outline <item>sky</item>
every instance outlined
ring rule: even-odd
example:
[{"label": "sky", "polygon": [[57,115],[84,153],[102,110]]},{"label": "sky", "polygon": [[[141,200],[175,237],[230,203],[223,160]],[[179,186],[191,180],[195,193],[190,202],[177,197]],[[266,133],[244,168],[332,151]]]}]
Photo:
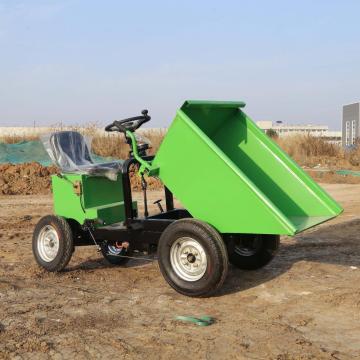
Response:
[{"label": "sky", "polygon": [[254,120],[281,121],[288,124],[327,124],[332,129],[340,129],[342,106],[360,100],[360,1],[307,1],[241,1],[184,0],[178,1],[64,0],[60,1],[38,0],[0,0],[0,125],[9,126],[52,125],[58,123],[77,125],[91,123],[106,124],[115,120],[139,114],[146,107],[152,117],[149,127],[164,127],[170,124],[176,111],[186,99],[229,100],[241,100],[247,103],[245,110]]}]

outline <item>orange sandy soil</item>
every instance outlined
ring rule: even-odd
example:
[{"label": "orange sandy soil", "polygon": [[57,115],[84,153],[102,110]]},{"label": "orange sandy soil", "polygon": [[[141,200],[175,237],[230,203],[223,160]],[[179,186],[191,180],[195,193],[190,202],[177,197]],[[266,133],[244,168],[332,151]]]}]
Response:
[{"label": "orange sandy soil", "polygon": [[[338,218],[293,238],[283,237],[279,254],[268,266],[256,271],[242,271],[232,267],[222,290],[216,297],[201,299],[186,298],[172,290],[161,277],[156,261],[131,260],[126,267],[116,267],[108,265],[94,247],[78,247],[65,273],[49,274],[37,267],[31,254],[31,239],[33,228],[40,217],[52,211],[50,195],[0,196],[0,359],[115,359],[329,359],[360,359],[360,185],[330,184],[324,187],[345,207],[345,212]],[[175,315],[214,316],[216,323],[206,328],[174,321]],[[151,191],[150,202],[163,196],[159,191]]]}]

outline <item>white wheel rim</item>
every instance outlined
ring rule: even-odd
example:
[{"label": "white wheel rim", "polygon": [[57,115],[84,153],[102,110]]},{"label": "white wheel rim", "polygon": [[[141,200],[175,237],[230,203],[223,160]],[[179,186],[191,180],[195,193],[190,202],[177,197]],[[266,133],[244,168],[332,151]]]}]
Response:
[{"label": "white wheel rim", "polygon": [[59,237],[57,232],[54,227],[50,225],[45,225],[41,230],[38,236],[37,245],[38,253],[42,260],[46,262],[50,262],[54,260],[58,254],[59,248]]},{"label": "white wheel rim", "polygon": [[182,279],[186,281],[196,281],[202,278],[206,272],[207,266],[207,258],[206,253],[204,249],[200,243],[194,239],[189,237],[181,237],[174,242],[171,247],[170,252],[170,261],[173,269],[178,276]]}]

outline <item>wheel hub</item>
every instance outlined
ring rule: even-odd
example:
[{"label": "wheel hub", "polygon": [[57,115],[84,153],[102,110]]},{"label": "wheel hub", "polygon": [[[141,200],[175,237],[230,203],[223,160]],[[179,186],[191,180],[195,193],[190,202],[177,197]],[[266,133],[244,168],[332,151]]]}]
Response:
[{"label": "wheel hub", "polygon": [[187,256],[187,261],[190,263],[195,263],[196,259],[196,256],[191,253]]},{"label": "wheel hub", "polygon": [[188,281],[196,281],[202,278],[206,272],[207,264],[207,257],[204,249],[199,242],[192,238],[188,237],[181,237],[174,242],[171,247],[170,252],[170,261],[173,269],[178,276],[182,279]]},{"label": "wheel hub", "polygon": [[38,238],[37,247],[38,245],[38,252],[43,261],[48,262],[53,261],[56,257],[58,253],[59,249],[59,237],[54,227],[50,225],[46,225],[40,232]]}]

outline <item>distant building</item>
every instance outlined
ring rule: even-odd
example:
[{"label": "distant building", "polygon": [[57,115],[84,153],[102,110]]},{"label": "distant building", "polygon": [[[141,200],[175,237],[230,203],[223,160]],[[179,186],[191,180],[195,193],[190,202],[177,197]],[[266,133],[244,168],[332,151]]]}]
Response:
[{"label": "distant building", "polygon": [[311,124],[301,125],[293,125],[277,124],[279,123],[274,124],[270,121],[258,121],[257,125],[266,132],[268,130],[273,130],[277,133],[279,137],[283,137],[288,136],[299,134],[305,134],[310,135],[316,137],[321,137],[330,142],[334,143],[341,144],[342,135],[341,131],[329,131],[329,127],[326,125],[315,125]]},{"label": "distant building", "polygon": [[343,147],[350,147],[356,144],[356,143],[360,137],[360,103],[356,103],[343,106],[342,130],[342,141]]}]

